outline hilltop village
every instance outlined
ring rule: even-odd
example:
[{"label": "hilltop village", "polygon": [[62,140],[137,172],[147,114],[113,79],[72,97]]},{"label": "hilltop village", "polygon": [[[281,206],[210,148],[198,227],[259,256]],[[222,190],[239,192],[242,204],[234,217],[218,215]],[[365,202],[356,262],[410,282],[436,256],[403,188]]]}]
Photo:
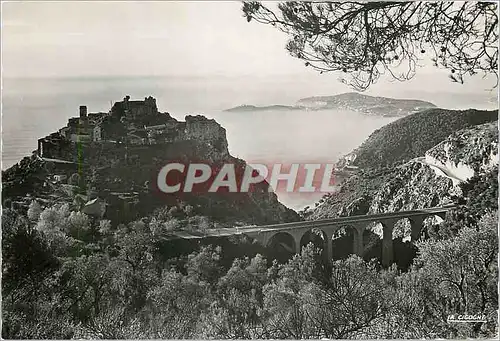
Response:
[{"label": "hilltop village", "polygon": [[159,112],[156,103],[156,99],[150,96],[142,100],[130,100],[130,96],[126,96],[121,102],[116,102],[108,113],[87,113],[87,106],[79,106],[79,117],[73,117],[69,119],[67,125],[58,131],[38,140],[37,155],[47,159],[59,159],[69,161],[74,161],[75,154],[71,152],[78,146],[91,144],[108,143],[132,145],[154,145],[186,140],[196,140],[211,143],[222,151],[227,151],[227,146],[224,128],[213,120],[200,115],[194,116],[187,115],[184,122],[180,122],[173,118],[166,112]]},{"label": "hilltop village", "polygon": [[233,158],[229,155],[225,129],[214,120],[200,115],[193,116],[187,115],[184,122],[178,121],[168,113],[158,111],[155,97],[148,97],[143,100],[131,100],[127,95],[122,101],[114,103],[109,112],[88,113],[86,106],[80,106],[78,117],[69,118],[67,125],[56,132],[38,140],[38,147],[31,157],[27,157],[3,173],[4,191],[3,200],[7,199],[12,207],[26,209],[35,197],[44,207],[55,203],[67,203],[87,214],[101,218],[105,217],[118,222],[131,220],[143,215],[152,208],[166,204],[163,199],[153,195],[155,190],[154,179],[158,169],[170,160],[201,160],[215,162]]}]

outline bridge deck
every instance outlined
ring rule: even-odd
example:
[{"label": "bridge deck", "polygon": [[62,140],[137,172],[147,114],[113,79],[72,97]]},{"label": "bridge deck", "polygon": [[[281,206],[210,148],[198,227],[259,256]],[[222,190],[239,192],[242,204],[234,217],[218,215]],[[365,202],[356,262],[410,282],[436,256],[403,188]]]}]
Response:
[{"label": "bridge deck", "polygon": [[[415,210],[366,215],[356,215],[352,216],[335,218],[307,221],[294,222],[269,225],[263,225],[258,227],[261,231],[262,229],[269,230],[283,230],[306,227],[317,227],[317,226],[346,224],[365,221],[369,222],[376,221],[380,219],[400,219],[413,216],[420,216],[426,214],[434,214],[447,212],[451,209],[458,207],[458,205],[452,204],[441,207],[429,208]],[[257,227],[250,227],[247,229],[252,230]],[[247,228],[243,227],[239,230],[246,230]]]},{"label": "bridge deck", "polygon": [[199,239],[213,237],[220,237],[245,234],[253,234],[266,231],[284,231],[301,228],[311,228],[334,225],[347,225],[351,223],[366,222],[374,222],[378,220],[397,219],[433,214],[444,213],[459,206],[454,204],[450,204],[445,206],[415,210],[394,212],[368,215],[357,215],[353,216],[309,221],[305,221],[286,223],[257,226],[237,227],[216,229],[212,229],[201,232],[178,231],[164,238],[165,240],[182,239]]}]

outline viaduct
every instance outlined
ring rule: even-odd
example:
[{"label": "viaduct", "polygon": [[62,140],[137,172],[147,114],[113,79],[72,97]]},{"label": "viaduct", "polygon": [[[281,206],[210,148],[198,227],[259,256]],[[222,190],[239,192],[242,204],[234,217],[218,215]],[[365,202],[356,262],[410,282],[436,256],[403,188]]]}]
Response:
[{"label": "viaduct", "polygon": [[279,234],[286,234],[294,240],[292,248],[295,253],[300,253],[301,241],[305,234],[314,228],[321,232],[325,245],[326,254],[329,260],[333,259],[332,240],[335,233],[342,228],[350,228],[353,233],[353,253],[362,256],[364,246],[363,241],[363,233],[370,223],[380,223],[383,227],[382,250],[381,260],[384,267],[393,264],[393,241],[392,236],[395,223],[400,220],[406,218],[410,221],[411,229],[411,242],[415,241],[419,238],[423,225],[423,221],[429,216],[437,216],[443,219],[447,212],[458,206],[452,204],[446,206],[388,213],[344,217],[311,221],[305,221],[262,226],[238,227],[215,230],[209,230],[199,235],[184,231],[175,232],[171,239],[194,239],[212,237],[220,237],[234,235],[246,235],[267,247],[273,238]]}]

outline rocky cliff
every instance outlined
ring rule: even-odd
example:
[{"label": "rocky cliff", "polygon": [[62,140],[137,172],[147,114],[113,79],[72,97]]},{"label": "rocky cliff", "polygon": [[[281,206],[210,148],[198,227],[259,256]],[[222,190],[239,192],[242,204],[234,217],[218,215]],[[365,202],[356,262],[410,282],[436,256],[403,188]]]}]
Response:
[{"label": "rocky cliff", "polygon": [[425,155],[425,163],[446,169],[451,175],[462,181],[466,181],[477,175],[491,171],[498,163],[498,129],[497,122],[493,122],[459,131],[452,134],[444,141],[428,151]]},{"label": "rocky cliff", "polygon": [[[462,129],[455,132],[433,147],[424,152],[420,156],[402,164],[375,169],[361,170],[343,184],[340,192],[324,197],[318,206],[309,213],[308,220],[344,216],[390,212],[440,206],[452,203],[467,203],[469,210],[496,209],[497,186],[481,184],[496,184],[498,175],[498,140],[497,121]],[[410,236],[409,221],[401,221],[396,224],[393,237],[408,240]],[[373,224],[370,228],[371,232],[381,238],[380,226]],[[425,221],[426,228],[437,222],[436,218]],[[482,189],[474,195],[464,192],[464,188],[471,192],[476,192],[475,187]],[[495,199],[487,198],[488,195]]]},{"label": "rocky cliff", "polygon": [[462,182],[478,176],[495,172],[498,166],[498,142],[497,121],[457,131],[435,146],[425,152],[420,156],[398,166],[366,170],[361,169],[359,173],[346,180],[339,192],[324,198],[322,203],[312,212],[310,219],[315,219],[347,215],[378,213],[435,206],[448,203],[455,197],[461,195],[456,177]]}]

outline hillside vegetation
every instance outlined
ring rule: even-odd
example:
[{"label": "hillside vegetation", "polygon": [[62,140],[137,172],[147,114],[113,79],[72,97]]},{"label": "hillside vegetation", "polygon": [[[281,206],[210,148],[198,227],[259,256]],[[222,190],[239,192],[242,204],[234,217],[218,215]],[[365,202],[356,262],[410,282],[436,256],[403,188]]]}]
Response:
[{"label": "hillside vegetation", "polygon": [[[226,258],[228,247],[204,246],[186,255],[174,259],[157,234],[158,221],[137,221],[120,230],[109,229],[109,223],[102,222],[98,228],[81,213],[71,212],[65,207],[50,207],[42,211],[31,206],[27,216],[4,210],[2,250],[4,263],[2,297],[2,337],[8,339],[342,339],[409,338],[420,339],[443,338],[492,338],[495,333],[498,306],[497,293],[497,212],[491,212],[483,217],[475,229],[463,225],[463,220],[457,220],[459,232],[442,240],[429,240],[422,244],[414,265],[404,274],[395,268],[381,269],[373,262],[365,262],[356,256],[326,264],[322,260],[321,254],[310,244],[286,263],[272,262],[252,248],[233,245],[228,249],[241,251],[234,259]],[[449,324],[442,318],[463,311],[465,307],[484,315],[488,322],[475,329],[468,323]]]},{"label": "hillside vegetation", "polygon": [[358,156],[353,164],[362,168],[378,168],[408,161],[416,157],[423,156],[426,151],[438,144],[455,131],[469,127],[498,120],[498,110],[478,110],[472,109],[464,110],[429,109],[402,118],[387,125],[373,132],[365,142],[353,152]]}]

